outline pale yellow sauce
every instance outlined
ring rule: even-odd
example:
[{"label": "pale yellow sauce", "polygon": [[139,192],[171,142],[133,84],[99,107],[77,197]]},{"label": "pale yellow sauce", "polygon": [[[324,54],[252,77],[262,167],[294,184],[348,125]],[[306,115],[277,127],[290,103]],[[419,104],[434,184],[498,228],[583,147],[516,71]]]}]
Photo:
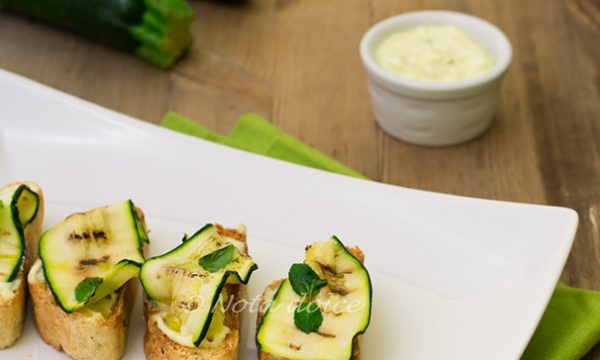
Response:
[{"label": "pale yellow sauce", "polygon": [[34,284],[46,282],[43,272],[41,259],[37,258],[31,267],[31,268],[28,275],[28,283]]},{"label": "pale yellow sauce", "polygon": [[453,26],[443,25],[431,25],[429,26],[419,26],[409,30],[393,34],[386,38],[378,47],[375,52],[375,58],[380,65],[389,71],[402,77],[429,82],[449,82],[462,80],[479,76],[489,71],[493,66],[493,61],[489,55],[466,34],[461,30]]},{"label": "pale yellow sauce", "polygon": [[[224,324],[225,316],[222,309],[223,305],[222,298],[220,298],[209,327],[207,334],[198,347],[205,348],[216,348],[220,346],[231,331],[231,329]],[[165,319],[166,317],[168,308],[164,307],[165,310],[152,315],[152,319],[157,323],[158,328],[172,340],[186,347],[196,347],[193,343],[191,334],[183,334],[179,331],[173,329]]]},{"label": "pale yellow sauce", "polygon": [[21,279],[17,277],[17,279],[11,282],[0,282],[0,300],[7,300],[12,298],[15,294],[21,283]]}]

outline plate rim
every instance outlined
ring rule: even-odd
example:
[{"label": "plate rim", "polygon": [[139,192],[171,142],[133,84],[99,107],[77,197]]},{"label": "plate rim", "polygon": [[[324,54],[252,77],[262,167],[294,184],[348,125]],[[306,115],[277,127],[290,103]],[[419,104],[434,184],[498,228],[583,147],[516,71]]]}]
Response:
[{"label": "plate rim", "polygon": [[[63,105],[85,110],[93,115],[99,116],[109,123],[113,123],[143,131],[152,136],[161,137],[170,137],[174,142],[178,139],[186,139],[203,142],[207,147],[217,147],[220,151],[231,152],[237,156],[259,158],[265,162],[274,162],[285,168],[302,168],[306,173],[331,179],[331,181],[342,181],[362,183],[366,186],[384,186],[411,192],[421,193],[427,196],[454,198],[464,200],[493,203],[497,205],[544,208],[559,211],[569,224],[561,238],[561,247],[554,256],[553,263],[559,262],[553,269],[551,278],[553,283],[557,283],[565,265],[571,248],[574,241],[579,217],[575,210],[565,207],[524,203],[463,196],[410,188],[368,180],[353,178],[276,159],[239,150],[164,128],[106,108],[48,86],[4,70],[0,68],[0,87],[7,81],[24,87],[28,90],[51,96]],[[544,294],[536,308],[535,316],[537,320],[530,326],[529,337],[523,339],[520,354],[522,354],[534,333],[542,317],[554,290],[554,285],[545,288]],[[0,141],[0,148],[4,145]]]}]

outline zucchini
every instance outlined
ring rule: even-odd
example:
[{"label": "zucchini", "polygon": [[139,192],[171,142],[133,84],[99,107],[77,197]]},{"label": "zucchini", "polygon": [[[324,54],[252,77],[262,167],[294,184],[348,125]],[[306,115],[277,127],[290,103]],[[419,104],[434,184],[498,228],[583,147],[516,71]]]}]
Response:
[{"label": "zucchini", "polygon": [[246,254],[245,244],[221,235],[212,224],[208,224],[175,248],[165,254],[146,260],[140,272],[140,279],[147,296],[151,299],[163,305],[166,310],[161,313],[159,320],[168,326],[169,331],[177,334],[177,341],[189,347],[198,347],[209,331],[214,314],[222,319],[218,302],[228,295],[223,291],[226,283],[247,284],[253,271],[257,270],[257,266],[250,256]]},{"label": "zucchini", "polygon": [[139,56],[163,68],[171,67],[192,43],[192,36],[189,29],[194,15],[186,0],[0,0],[0,8],[20,13],[41,20],[65,27],[124,51],[133,52]]},{"label": "zucchini", "polygon": [[39,254],[47,282],[59,306],[66,312],[70,312],[97,301],[109,295],[139,273],[139,269],[144,260],[142,251],[147,235],[137,216],[136,209],[132,201],[128,200],[120,204],[102,207],[71,215],[42,234],[39,244]]},{"label": "zucchini", "polygon": [[38,194],[25,184],[13,184],[0,189],[0,282],[12,282],[17,276],[23,267],[25,250],[25,241],[24,228],[36,217],[39,207],[39,198]]},{"label": "zucchini", "polygon": [[[372,288],[369,275],[363,264],[348,251],[338,238],[332,236],[330,240],[307,247],[305,263],[317,274],[311,284],[321,285],[315,288],[311,285],[306,295],[298,295],[298,286],[293,286],[292,269],[300,264],[295,264],[290,271],[290,275],[281,284],[276,291],[258,326],[256,340],[259,350],[283,358],[302,360],[320,359],[325,360],[347,360],[353,358],[353,345],[356,337],[363,333],[370,323]],[[303,330],[297,321],[306,319],[297,319],[298,304],[309,304],[317,304],[319,311],[315,328],[309,331]]]}]

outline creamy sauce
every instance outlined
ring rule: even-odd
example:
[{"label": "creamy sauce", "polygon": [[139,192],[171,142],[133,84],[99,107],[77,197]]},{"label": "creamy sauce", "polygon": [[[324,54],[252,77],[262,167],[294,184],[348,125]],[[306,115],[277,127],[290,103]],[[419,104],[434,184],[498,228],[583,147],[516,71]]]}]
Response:
[{"label": "creamy sauce", "polygon": [[16,294],[16,290],[17,290],[21,283],[21,278],[17,278],[17,279],[11,282],[0,282],[0,299],[6,300],[11,298]]},{"label": "creamy sauce", "polygon": [[[215,311],[210,325],[206,335],[198,347],[203,348],[216,348],[220,346],[231,331],[231,329],[224,324],[225,316],[222,309],[223,305],[223,301],[221,297]],[[156,305],[160,310],[156,314],[152,315],[152,319],[156,322],[159,329],[172,340],[186,347],[196,347],[193,343],[191,334],[185,334],[171,328],[165,319],[168,313],[168,306],[164,304],[156,303]]]},{"label": "creamy sauce", "polygon": [[42,263],[40,259],[39,258],[35,260],[35,261],[31,267],[30,271],[28,275],[28,283],[33,284],[41,283],[45,282],[45,278],[42,269]]},{"label": "creamy sauce", "polygon": [[493,62],[489,55],[466,34],[455,26],[441,25],[432,25],[430,26],[419,26],[409,30],[393,34],[386,38],[375,51],[375,58],[381,66],[393,73],[406,78],[430,82],[449,82],[462,80],[479,76],[490,70],[493,66]]}]

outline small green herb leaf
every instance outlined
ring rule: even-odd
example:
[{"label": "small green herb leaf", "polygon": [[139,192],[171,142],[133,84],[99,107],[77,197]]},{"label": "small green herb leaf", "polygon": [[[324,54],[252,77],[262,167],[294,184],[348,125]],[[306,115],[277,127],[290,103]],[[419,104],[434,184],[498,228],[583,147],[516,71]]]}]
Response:
[{"label": "small green herb leaf", "polygon": [[316,272],[308,265],[303,263],[296,263],[298,264],[293,264],[288,273],[288,277],[293,289],[298,295],[311,297],[315,295],[319,292],[320,288],[328,283],[324,280],[320,279]]},{"label": "small green herb leaf", "polygon": [[230,245],[215,251],[207,255],[200,258],[199,263],[204,269],[212,273],[216,272],[220,270],[232,261],[234,254],[234,246],[230,244]]},{"label": "small green herb leaf", "polygon": [[78,302],[83,303],[88,301],[93,296],[100,285],[103,281],[103,278],[97,277],[87,277],[79,283],[75,289],[75,298]]},{"label": "small green herb leaf", "polygon": [[294,314],[294,320],[295,326],[303,332],[306,333],[316,332],[322,324],[323,318],[322,314],[317,304],[311,302],[306,303],[300,303],[296,308]]}]

